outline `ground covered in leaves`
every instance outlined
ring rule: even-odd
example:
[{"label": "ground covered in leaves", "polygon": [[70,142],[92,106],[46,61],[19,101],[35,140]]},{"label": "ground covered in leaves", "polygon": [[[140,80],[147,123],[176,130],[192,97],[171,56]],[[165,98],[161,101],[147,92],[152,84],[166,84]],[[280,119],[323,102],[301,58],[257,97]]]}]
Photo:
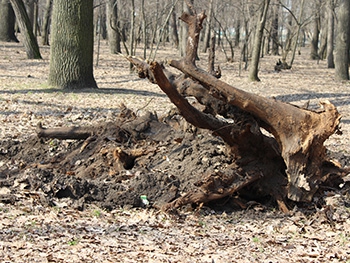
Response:
[{"label": "ground covered in leaves", "polygon": [[[0,257],[5,262],[295,262],[350,262],[350,196],[348,182],[336,188],[323,188],[316,196],[314,204],[291,207],[291,214],[285,215],[280,213],[273,202],[250,200],[242,211],[231,199],[222,200],[214,207],[184,208],[176,215],[163,213],[157,208],[194,188],[195,182],[208,172],[225,168],[232,161],[221,140],[184,122],[158,87],[129,73],[128,64],[124,58],[108,54],[107,45],[103,42],[98,64],[95,68],[95,77],[100,89],[95,91],[68,92],[51,88],[47,84],[49,48],[42,46],[44,61],[27,60],[22,44],[2,43],[0,50],[0,103],[1,107],[0,170]],[[278,57],[266,56],[261,62],[260,83],[247,83],[247,72],[238,72],[238,62],[224,63],[222,54],[217,54],[223,73],[223,80],[241,89],[301,106],[307,102],[311,108],[317,109],[319,100],[327,99],[336,105],[343,117],[341,123],[342,135],[334,135],[326,143],[332,157],[344,166],[350,166],[350,109],[349,84],[333,81],[333,70],[327,69],[324,62],[308,61],[307,49],[297,58],[293,69],[277,73],[272,70]],[[74,126],[99,127],[93,140],[81,140],[39,139],[35,132],[39,122],[47,128]],[[126,165],[116,162],[115,148],[139,156]],[[169,56],[178,56],[169,48],[164,48],[159,55],[160,59]],[[198,64],[205,66],[206,54],[200,54],[201,59]],[[149,204],[141,199],[142,195],[147,197]]]}]

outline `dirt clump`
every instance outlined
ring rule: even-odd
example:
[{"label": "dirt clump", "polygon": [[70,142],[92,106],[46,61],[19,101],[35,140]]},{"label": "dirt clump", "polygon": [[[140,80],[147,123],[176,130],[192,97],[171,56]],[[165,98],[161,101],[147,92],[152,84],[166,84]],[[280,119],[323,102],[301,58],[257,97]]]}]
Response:
[{"label": "dirt clump", "polygon": [[55,205],[60,202],[64,202],[69,206],[82,210],[86,203],[93,203],[100,207],[110,210],[120,207],[131,206],[145,206],[140,197],[144,194],[152,206],[159,207],[173,200],[192,188],[200,176],[210,171],[227,167],[232,161],[232,157],[226,154],[225,145],[221,139],[213,136],[205,131],[195,129],[189,125],[178,115],[173,113],[164,118],[159,118],[151,112],[139,117],[123,108],[116,122],[107,122],[92,128],[92,136],[84,140],[61,140],[53,138],[40,138],[34,135],[24,142],[20,142],[16,140],[5,140],[0,142],[1,151],[0,160],[3,164],[0,170],[0,187],[10,188],[8,202],[14,202],[19,192],[35,193],[40,196],[39,201],[45,204]]}]

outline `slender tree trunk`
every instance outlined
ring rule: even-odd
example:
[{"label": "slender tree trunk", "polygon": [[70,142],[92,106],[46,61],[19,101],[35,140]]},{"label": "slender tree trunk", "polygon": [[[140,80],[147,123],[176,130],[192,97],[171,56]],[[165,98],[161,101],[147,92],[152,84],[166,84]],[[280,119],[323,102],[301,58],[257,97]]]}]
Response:
[{"label": "slender tree trunk", "polygon": [[131,18],[130,22],[131,28],[130,26],[129,43],[129,50],[130,50],[128,55],[134,56],[133,55],[135,54],[134,50],[135,38],[135,0],[132,0],[130,1],[131,5]]},{"label": "slender tree trunk", "polygon": [[209,47],[211,36],[211,26],[213,14],[213,0],[210,0],[209,5],[209,10],[207,19],[206,24],[206,28],[205,28],[203,44],[202,52],[206,52],[208,47]]},{"label": "slender tree trunk", "polygon": [[235,24],[235,32],[234,45],[235,47],[239,47],[240,39],[241,22],[240,18],[238,18]]},{"label": "slender tree trunk", "polygon": [[276,2],[274,6],[273,7],[273,14],[271,26],[271,38],[272,42],[271,53],[273,55],[279,55],[279,47],[278,42],[279,42],[278,38],[279,16],[279,7],[280,7],[279,3]]},{"label": "slender tree trunk", "polygon": [[46,4],[45,9],[43,20],[42,37],[42,44],[45,45],[49,45],[49,30],[51,14],[53,0],[46,0]]},{"label": "slender tree trunk", "polygon": [[339,6],[337,12],[337,16],[338,20],[337,27],[336,46],[335,51],[335,76],[337,80],[349,80],[349,45],[350,37],[349,39],[350,19],[350,0],[339,0],[338,2]]},{"label": "slender tree trunk", "polygon": [[[129,41],[129,54],[127,54],[131,56],[135,55],[135,48],[134,50],[135,38],[135,1],[133,0],[130,1],[131,5],[131,15],[130,24]],[[133,66],[130,62],[130,64],[129,68],[131,73]]]},{"label": "slender tree trunk", "polygon": [[266,20],[268,8],[269,6],[270,0],[264,0],[263,5],[261,9],[261,13],[258,19],[258,20],[255,37],[253,50],[251,63],[249,73],[249,80],[254,81],[260,81],[259,77],[258,76],[258,67],[262,42],[263,32]]},{"label": "slender tree trunk", "polygon": [[159,46],[163,38],[165,38],[165,34],[166,28],[169,23],[169,21],[175,8],[176,4],[177,3],[173,4],[169,11],[169,12],[163,24],[160,28],[160,33],[156,42],[156,46],[155,50],[153,54],[151,57],[152,53],[151,51],[150,58],[153,60],[155,60],[156,55],[158,51]]},{"label": "slender tree trunk", "polygon": [[34,16],[35,10],[35,0],[25,0],[24,2],[28,16],[31,24],[34,29],[34,20],[35,14]]},{"label": "slender tree trunk", "polygon": [[[181,57],[185,56],[186,52],[186,48],[188,32],[188,25],[185,23],[181,23],[181,38],[180,43],[181,41],[180,50],[180,55]],[[184,0],[183,5],[183,12],[191,14],[192,12],[189,7],[187,3],[193,5],[194,1],[195,0]]]},{"label": "slender tree trunk", "polygon": [[93,18],[93,0],[54,0],[53,4],[50,58],[49,84],[53,86],[65,89],[74,89],[97,88],[95,80],[93,76],[93,39],[94,35]]},{"label": "slender tree trunk", "polygon": [[177,48],[179,48],[179,40],[177,24],[177,19],[175,9],[172,13],[172,14],[170,22],[170,30],[172,38],[173,45]]},{"label": "slender tree trunk", "polygon": [[15,35],[15,14],[11,5],[9,1],[7,0],[0,0],[0,41],[11,42],[19,42],[16,36]]},{"label": "slender tree trunk", "polygon": [[297,30],[294,43],[293,46],[292,55],[289,66],[291,68],[293,64],[295,57],[296,50],[298,45],[300,32],[301,28],[301,21],[303,14],[305,0],[302,0],[301,3],[299,13],[297,24]]},{"label": "slender tree trunk", "polygon": [[328,0],[327,7],[327,18],[328,25],[327,23],[328,28],[327,33],[327,64],[328,68],[333,68],[335,67],[334,62],[334,57],[333,53],[334,47],[334,0]]},{"label": "slender tree trunk", "polygon": [[40,37],[40,30],[38,20],[39,11],[38,0],[34,1],[34,10],[33,27],[33,32],[36,37],[39,34]]},{"label": "slender tree trunk", "polygon": [[321,29],[321,34],[320,47],[318,53],[318,59],[322,60],[325,59],[326,55],[327,41],[328,27],[326,26],[325,25],[322,31]]},{"label": "slender tree trunk", "polygon": [[121,53],[121,36],[119,27],[118,22],[118,6],[116,0],[108,0],[106,1],[107,23],[107,34],[110,53],[113,54]]},{"label": "slender tree trunk", "polygon": [[144,44],[143,51],[143,58],[146,59],[146,53],[148,45],[147,28],[146,14],[145,13],[144,0],[141,0],[141,5],[142,23],[142,36]]},{"label": "slender tree trunk", "polygon": [[25,6],[22,0],[10,0],[11,3],[17,19],[21,32],[23,36],[24,45],[26,50],[28,60],[29,59],[42,59],[37,41],[37,40],[34,35],[33,32],[32,26],[26,11]]},{"label": "slender tree trunk", "polygon": [[317,12],[314,19],[313,24],[313,34],[311,42],[311,49],[310,58],[314,60],[318,59],[318,46],[319,42],[320,24],[320,16],[318,12]]}]

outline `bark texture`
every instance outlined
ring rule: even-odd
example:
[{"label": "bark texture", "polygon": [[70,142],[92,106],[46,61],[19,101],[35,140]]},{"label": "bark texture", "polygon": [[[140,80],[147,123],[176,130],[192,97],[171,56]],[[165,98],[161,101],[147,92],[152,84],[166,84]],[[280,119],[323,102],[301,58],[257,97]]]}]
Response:
[{"label": "bark texture", "polygon": [[335,56],[335,75],[336,79],[341,80],[349,80],[349,45],[350,39],[349,35],[350,25],[350,1],[346,0],[338,1],[339,6],[337,10],[337,16],[338,20],[337,29],[336,43]]},{"label": "bark texture", "polygon": [[93,76],[93,0],[73,0],[75,1],[60,0],[54,1],[52,19],[52,28],[50,56],[50,62],[49,83],[50,85],[66,89],[98,88]]},{"label": "bark texture", "polygon": [[259,15],[258,19],[255,36],[254,41],[254,45],[252,54],[252,58],[249,73],[249,80],[254,81],[260,81],[259,77],[258,76],[258,69],[260,54],[262,44],[263,34],[264,29],[267,15],[268,7],[269,9],[270,0],[264,0],[262,4],[260,16]]},{"label": "bark texture", "polygon": [[40,53],[39,48],[36,37],[34,35],[32,25],[26,11],[25,6],[22,0],[10,0],[12,6],[16,16],[21,32],[23,36],[23,40],[27,55],[28,60],[29,59],[40,59],[42,58]]},{"label": "bark texture", "polygon": [[109,48],[111,53],[114,54],[121,53],[121,44],[120,46],[121,38],[118,26],[118,6],[116,1],[114,0],[109,0],[107,1],[106,2],[107,22],[107,32]]},{"label": "bark texture", "polygon": [[328,0],[327,7],[327,54],[327,64],[328,68],[333,68],[335,67],[334,62],[334,53],[333,55],[334,47],[334,0]]},{"label": "bark texture", "polygon": [[0,3],[0,21],[1,19],[0,26],[0,41],[9,42],[19,42],[16,36],[15,35],[15,14],[11,5],[9,1],[7,0],[1,0]]},{"label": "bark texture", "polygon": [[42,44],[45,45],[49,45],[49,32],[50,22],[53,0],[46,0],[45,10],[43,20],[42,37]]}]

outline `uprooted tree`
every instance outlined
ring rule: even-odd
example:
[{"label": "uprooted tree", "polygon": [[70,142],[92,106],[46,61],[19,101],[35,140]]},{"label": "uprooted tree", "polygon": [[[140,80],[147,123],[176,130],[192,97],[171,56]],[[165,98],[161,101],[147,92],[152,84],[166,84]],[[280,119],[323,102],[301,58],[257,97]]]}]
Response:
[{"label": "uprooted tree", "polygon": [[[341,117],[335,106],[328,101],[321,102],[323,109],[317,112],[253,94],[240,90],[221,81],[214,76],[197,67],[195,63],[200,32],[203,21],[206,17],[205,12],[191,14],[185,13],[179,18],[189,25],[189,34],[187,44],[186,57],[180,60],[171,60],[167,63],[183,73],[176,76],[168,71],[157,62],[153,62],[149,65],[135,58],[127,58],[136,66],[141,76],[147,77],[164,91],[186,120],[197,127],[211,130],[216,135],[221,137],[230,147],[235,160],[235,167],[230,167],[230,171],[224,171],[212,175],[204,182],[206,189],[197,193],[190,193],[168,205],[176,207],[189,202],[205,202],[228,195],[254,182],[254,187],[263,192],[268,192],[274,196],[283,210],[285,197],[294,201],[303,202],[310,202],[321,183],[328,179],[332,175],[342,175],[345,171],[327,157],[326,150],[324,143],[333,133],[340,132],[338,128]],[[193,96],[206,108],[202,111],[198,110],[186,100],[185,96]],[[268,131],[272,136],[266,136],[261,129]],[[217,192],[209,190],[214,187]],[[225,118],[217,118],[218,115]]]},{"label": "uprooted tree", "polygon": [[[317,112],[253,94],[240,90],[217,79],[221,76],[213,71],[209,73],[195,66],[199,37],[203,21],[206,17],[205,12],[197,13],[192,10],[192,14],[185,13],[179,18],[189,26],[186,56],[180,60],[170,60],[168,64],[182,72],[177,74],[171,72],[162,65],[156,62],[147,63],[134,57],[127,58],[137,69],[140,77],[149,79],[152,83],[156,83],[167,95],[186,121],[198,128],[210,130],[216,136],[220,136],[229,148],[234,161],[226,169],[203,175],[196,184],[198,188],[165,204],[164,209],[169,210],[191,203],[205,203],[239,193],[247,195],[264,196],[269,195],[275,198],[280,208],[285,211],[289,210],[284,202],[288,199],[299,202],[310,202],[320,185],[332,176],[343,176],[347,171],[328,158],[324,143],[333,133],[340,132],[338,128],[341,117],[334,105],[327,101],[321,102],[323,109]],[[38,126],[38,137],[51,137],[80,139],[93,138],[90,131],[82,128],[52,129],[45,130]],[[113,152],[117,159],[137,159],[137,154],[126,154],[119,148]],[[195,97],[202,106],[197,107],[190,103],[186,97]]]}]

